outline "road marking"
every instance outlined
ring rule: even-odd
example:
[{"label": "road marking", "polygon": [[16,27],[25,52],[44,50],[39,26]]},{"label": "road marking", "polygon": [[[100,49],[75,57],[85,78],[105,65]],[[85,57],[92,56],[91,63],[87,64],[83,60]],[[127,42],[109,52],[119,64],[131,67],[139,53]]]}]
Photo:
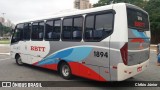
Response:
[{"label": "road marking", "polygon": [[6,58],[4,59],[0,59],[0,61],[2,61],[7,60],[12,58]]}]

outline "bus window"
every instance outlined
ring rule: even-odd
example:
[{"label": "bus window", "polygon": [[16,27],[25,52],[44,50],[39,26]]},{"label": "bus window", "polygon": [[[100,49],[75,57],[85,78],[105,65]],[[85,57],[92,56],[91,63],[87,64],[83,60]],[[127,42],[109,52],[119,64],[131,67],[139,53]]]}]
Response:
[{"label": "bus window", "polygon": [[64,19],[63,21],[63,25],[62,38],[63,40],[67,40],[67,41],[72,39],[72,25],[73,19],[71,18],[67,19]]},{"label": "bus window", "polygon": [[94,28],[94,15],[90,16],[87,16],[86,19],[85,25],[86,23],[85,28],[85,39],[87,40],[91,40],[92,38],[92,32]]},{"label": "bus window", "polygon": [[83,17],[75,17],[71,18],[68,18],[63,20],[63,24],[62,37],[63,40],[72,41],[80,41],[82,38],[82,33],[83,21]]},{"label": "bus window", "polygon": [[86,16],[85,27],[85,31],[84,36],[85,34],[85,41],[99,41],[109,36],[113,31],[113,14],[111,13],[106,13],[104,14],[90,15]]},{"label": "bus window", "polygon": [[73,40],[75,40],[80,41],[82,38],[82,30],[83,22],[83,18],[81,17],[76,17],[78,18],[74,18],[74,22],[73,25],[74,23],[73,28]]},{"label": "bus window", "polygon": [[48,40],[52,40],[52,36],[53,26],[53,21],[51,20],[49,21],[47,21],[46,24],[45,35],[45,39]]},{"label": "bus window", "polygon": [[138,29],[140,31],[149,31],[149,24],[148,15],[145,13],[139,10],[128,8],[127,9],[127,13],[128,23],[128,27],[132,29]]},{"label": "bus window", "polygon": [[36,22],[32,24],[32,40],[36,40],[40,41],[43,40],[44,32],[44,22]]},{"label": "bus window", "polygon": [[61,20],[55,20],[54,22],[53,35],[53,39],[55,40],[59,40],[60,38],[61,25]]},{"label": "bus window", "polygon": [[42,40],[44,35],[44,22],[40,22],[39,25],[39,38],[38,39]]},{"label": "bus window", "polygon": [[52,21],[54,20],[50,20],[46,22],[46,30],[45,39],[50,41],[51,40],[58,41],[60,38],[61,22],[61,20],[56,20]]},{"label": "bus window", "polygon": [[104,14],[96,15],[95,25],[95,29],[93,33],[93,38],[97,40],[102,40],[102,39],[107,37],[112,33],[113,21],[113,14],[111,13],[107,14]]},{"label": "bus window", "polygon": [[17,42],[23,39],[23,28],[24,24],[18,24],[15,29],[12,39],[11,43]]},{"label": "bus window", "polygon": [[30,23],[26,23],[24,24],[23,33],[23,40],[30,40],[31,28],[31,24]]}]

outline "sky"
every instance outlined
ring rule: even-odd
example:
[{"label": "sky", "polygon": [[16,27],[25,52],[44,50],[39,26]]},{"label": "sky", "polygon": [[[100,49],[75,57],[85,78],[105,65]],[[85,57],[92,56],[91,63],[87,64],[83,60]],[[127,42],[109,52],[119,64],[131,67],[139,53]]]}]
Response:
[{"label": "sky", "polygon": [[[34,18],[46,16],[51,14],[56,13],[60,11],[70,10],[74,9],[74,5],[73,4],[74,0],[0,0],[0,17],[5,17],[7,19],[11,20],[11,22],[15,24],[21,21],[26,20],[32,19]],[[89,1],[93,4],[98,2],[98,0],[91,0]],[[5,13],[4,15],[1,13]]]}]

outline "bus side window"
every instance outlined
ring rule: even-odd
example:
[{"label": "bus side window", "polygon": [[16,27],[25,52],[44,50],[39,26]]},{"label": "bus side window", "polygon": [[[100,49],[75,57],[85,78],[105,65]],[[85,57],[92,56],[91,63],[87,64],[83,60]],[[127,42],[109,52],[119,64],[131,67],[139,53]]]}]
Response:
[{"label": "bus side window", "polygon": [[60,38],[61,25],[61,20],[56,20],[54,21],[53,34],[53,39],[55,40],[59,40]]},{"label": "bus side window", "polygon": [[93,38],[92,35],[94,28],[94,15],[89,15],[91,16],[87,16],[85,22],[85,31],[84,36],[85,34],[85,40],[87,41],[92,39]]},{"label": "bus side window", "polygon": [[53,26],[53,21],[51,20],[47,21],[46,22],[45,28],[46,26],[45,33],[45,39],[48,40],[52,40],[52,36]]},{"label": "bus side window", "polygon": [[41,41],[43,40],[44,32],[44,22],[36,22],[32,24],[32,37],[31,35],[32,39],[32,40],[36,40]]},{"label": "bus side window", "polygon": [[64,19],[63,22],[63,27],[62,36],[62,40],[66,40],[65,41],[67,40],[68,41],[72,39],[72,25],[73,19],[71,18],[66,18],[68,19]]},{"label": "bus side window", "polygon": [[45,35],[45,39],[49,41],[53,40],[54,41],[58,41],[60,38],[61,24],[61,20],[59,19],[57,20],[48,20],[46,23],[46,28]]},{"label": "bus side window", "polygon": [[30,33],[31,35],[31,24],[29,23],[25,23],[24,26],[23,31],[24,29],[23,36],[23,40],[30,40],[30,35],[31,37]]},{"label": "bus side window", "polygon": [[63,20],[63,25],[62,36],[62,40],[67,41],[80,41],[82,38],[82,31],[83,27],[82,29],[83,25],[83,17],[80,16],[78,17],[67,18]]},{"label": "bus side window", "polygon": [[44,32],[44,22],[40,22],[39,25],[39,29],[38,27],[39,31],[39,35],[38,39],[41,40],[43,40]]},{"label": "bus side window", "polygon": [[11,43],[17,42],[21,40],[23,40],[23,28],[24,24],[18,24],[15,29],[12,39]]},{"label": "bus side window", "polygon": [[74,23],[73,28],[73,40],[80,41],[82,38],[82,33],[83,21],[83,17],[76,17],[78,18],[74,18],[74,22],[73,25]]},{"label": "bus side window", "polygon": [[111,13],[106,13],[108,14],[104,14],[96,15],[95,25],[95,29],[93,34],[93,38],[99,40],[101,40],[107,37],[111,34],[113,30],[112,31],[113,25],[113,14]]},{"label": "bus side window", "polygon": [[113,31],[113,14],[111,13],[105,13],[103,14],[104,13],[100,14],[90,15],[86,16],[85,24],[85,28],[84,35],[85,35],[84,37],[85,41],[95,41],[97,42],[102,40],[110,35],[111,35],[111,34]]}]

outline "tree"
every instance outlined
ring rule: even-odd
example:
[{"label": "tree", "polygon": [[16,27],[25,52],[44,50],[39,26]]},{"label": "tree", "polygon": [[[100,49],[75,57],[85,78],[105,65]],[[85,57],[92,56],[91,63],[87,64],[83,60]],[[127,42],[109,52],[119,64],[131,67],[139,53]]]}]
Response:
[{"label": "tree", "polygon": [[11,27],[7,27],[2,25],[2,23],[0,23],[0,36],[2,37],[7,34],[9,34],[7,33],[11,34],[11,29],[12,31]]},{"label": "tree", "polygon": [[106,5],[110,4],[110,1],[112,0],[99,0],[98,3],[94,4],[93,7],[97,7]]},{"label": "tree", "polygon": [[130,3],[136,5],[140,7],[144,8],[146,4],[146,1],[142,0],[99,0],[98,3],[94,4],[93,7],[104,6],[104,5],[108,5],[112,3],[123,3],[121,2]]},{"label": "tree", "polygon": [[150,21],[151,33],[151,37],[152,35],[151,39],[151,43],[160,43],[160,0],[99,0],[98,3],[94,4],[93,6],[95,7],[107,5],[113,3],[118,3],[123,2],[133,4],[142,8],[148,12],[150,17]]},{"label": "tree", "polygon": [[2,31],[3,27],[2,23],[0,23],[0,36],[4,36],[2,35],[3,33],[3,29]]},{"label": "tree", "polygon": [[152,38],[152,43],[160,43],[160,0],[149,0],[145,8],[144,9],[149,13],[150,19],[151,32]]}]

